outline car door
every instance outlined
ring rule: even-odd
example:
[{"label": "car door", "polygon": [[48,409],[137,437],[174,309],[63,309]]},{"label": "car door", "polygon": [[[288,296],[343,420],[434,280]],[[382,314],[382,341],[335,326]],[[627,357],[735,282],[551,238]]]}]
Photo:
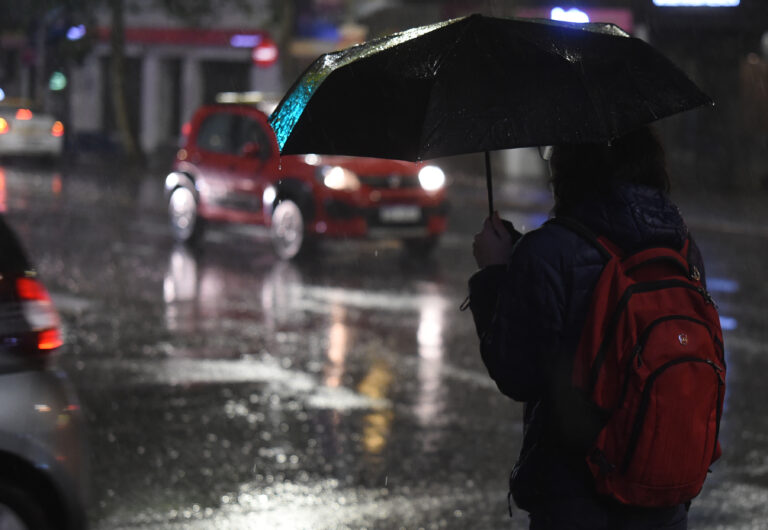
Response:
[{"label": "car door", "polygon": [[197,169],[196,181],[201,197],[201,206],[208,215],[216,217],[227,214],[229,197],[232,193],[232,187],[239,160],[237,154],[236,148],[238,129],[238,116],[227,108],[223,107],[202,116],[194,141],[193,148],[189,154],[189,160]]},{"label": "car door", "polygon": [[251,212],[263,215],[263,207],[261,201],[264,190],[269,184],[277,179],[279,156],[271,141],[267,129],[266,117],[255,109],[250,113],[245,113],[238,116],[236,149],[239,154],[235,178],[233,186],[240,195],[244,205],[248,205]]}]

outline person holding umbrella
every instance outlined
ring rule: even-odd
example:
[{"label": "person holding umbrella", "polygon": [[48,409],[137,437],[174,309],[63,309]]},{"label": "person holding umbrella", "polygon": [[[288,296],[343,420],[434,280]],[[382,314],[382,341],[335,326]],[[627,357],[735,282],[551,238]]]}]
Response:
[{"label": "person holding umbrella", "polygon": [[[318,57],[293,84],[269,119],[282,155],[316,153],[422,161],[467,153],[484,152],[489,216],[474,242],[474,255],[481,270],[470,279],[470,305],[480,338],[482,358],[502,392],[526,405],[522,452],[511,478],[511,495],[518,506],[530,512],[532,529],[686,528],[689,494],[685,488],[659,506],[652,502],[619,502],[601,493],[592,470],[602,459],[584,460],[596,430],[581,419],[594,416],[591,405],[571,394],[570,373],[594,290],[608,258],[584,235],[589,231],[608,238],[623,251],[632,252],[649,245],[684,248],[697,277],[684,291],[702,293],[703,265],[677,209],[668,199],[669,183],[662,147],[645,124],[713,103],[678,67],[647,43],[610,23],[573,24],[546,20],[489,17],[478,13],[386,35]],[[522,236],[494,214],[490,157],[491,151],[554,144],[551,162],[557,221]],[[708,368],[710,381],[724,377],[724,366],[709,359],[698,359],[690,366],[674,363],[673,373],[694,374]],[[661,319],[689,330],[675,334],[681,347],[698,344],[697,318]],[[718,432],[723,393],[719,389],[704,402],[719,405],[707,430]],[[704,477],[698,477],[686,487],[695,489]]]},{"label": "person holding umbrella", "polygon": [[[496,212],[485,221],[473,244],[473,254],[480,270],[469,279],[469,304],[480,340],[482,360],[502,393],[525,404],[522,450],[510,478],[510,497],[518,507],[529,512],[531,530],[599,529],[686,529],[689,498],[670,506],[631,506],[599,493],[584,454],[595,434],[589,426],[589,406],[574,392],[571,382],[574,358],[589,312],[593,292],[607,259],[579,230],[578,226],[604,237],[628,253],[655,246],[683,249],[689,236],[684,220],[668,195],[670,185],[662,145],[647,125],[608,143],[557,145],[552,150],[550,165],[554,202],[554,220],[524,235],[507,229]],[[698,248],[691,240],[687,259],[704,283],[704,267]]]}]

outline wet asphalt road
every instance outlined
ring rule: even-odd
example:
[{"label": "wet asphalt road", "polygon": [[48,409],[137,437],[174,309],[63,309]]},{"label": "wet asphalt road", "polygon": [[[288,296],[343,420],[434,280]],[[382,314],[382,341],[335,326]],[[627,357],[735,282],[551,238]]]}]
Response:
[{"label": "wet asphalt road", "polygon": [[[475,270],[469,246],[486,210],[483,184],[456,180],[451,187],[453,206],[448,233],[428,262],[406,259],[397,243],[338,242],[321,247],[322,258],[296,265],[275,260],[261,232],[242,229],[213,229],[198,252],[174,246],[164,220],[161,174],[146,173],[127,180],[104,165],[65,170],[14,165],[0,168],[0,206],[25,243],[63,316],[67,344],[58,363],[70,376],[87,415],[91,476],[90,520],[94,529],[145,528],[149,529],[526,528],[526,516],[517,510],[510,521],[506,506],[506,478],[518,451],[521,432],[521,406],[501,396],[486,374],[478,355],[470,314],[457,310],[466,294],[466,278]],[[680,194],[676,196],[707,260],[710,287],[723,315],[729,372],[722,440],[725,452],[691,511],[691,529],[768,529],[768,330],[765,326],[768,290],[763,268],[768,259],[768,212],[764,195]],[[527,230],[543,222],[550,204],[544,187],[498,184],[495,195],[500,212]]]}]

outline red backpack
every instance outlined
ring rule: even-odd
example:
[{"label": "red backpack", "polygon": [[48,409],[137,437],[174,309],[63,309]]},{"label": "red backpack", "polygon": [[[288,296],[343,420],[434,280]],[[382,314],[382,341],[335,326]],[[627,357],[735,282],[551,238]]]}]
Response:
[{"label": "red backpack", "polygon": [[574,360],[572,381],[604,414],[605,422],[587,455],[587,462],[595,479],[597,490],[627,504],[641,506],[670,506],[688,501],[700,493],[710,465],[722,454],[718,439],[725,388],[725,366],[722,333],[715,304],[702,284],[699,271],[688,263],[689,238],[681,250],[661,247],[648,248],[629,255],[604,237],[597,237],[574,219],[556,219],[562,224],[577,232],[594,244],[607,261],[595,287],[587,319]]}]

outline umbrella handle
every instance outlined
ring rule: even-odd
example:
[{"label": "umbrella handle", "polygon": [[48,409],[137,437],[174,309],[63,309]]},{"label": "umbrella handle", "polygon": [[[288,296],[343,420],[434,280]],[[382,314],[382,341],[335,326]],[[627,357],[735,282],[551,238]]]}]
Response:
[{"label": "umbrella handle", "polygon": [[486,180],[487,191],[489,212],[489,216],[490,218],[493,214],[494,209],[493,204],[492,176],[491,174],[490,151],[485,151]]}]

